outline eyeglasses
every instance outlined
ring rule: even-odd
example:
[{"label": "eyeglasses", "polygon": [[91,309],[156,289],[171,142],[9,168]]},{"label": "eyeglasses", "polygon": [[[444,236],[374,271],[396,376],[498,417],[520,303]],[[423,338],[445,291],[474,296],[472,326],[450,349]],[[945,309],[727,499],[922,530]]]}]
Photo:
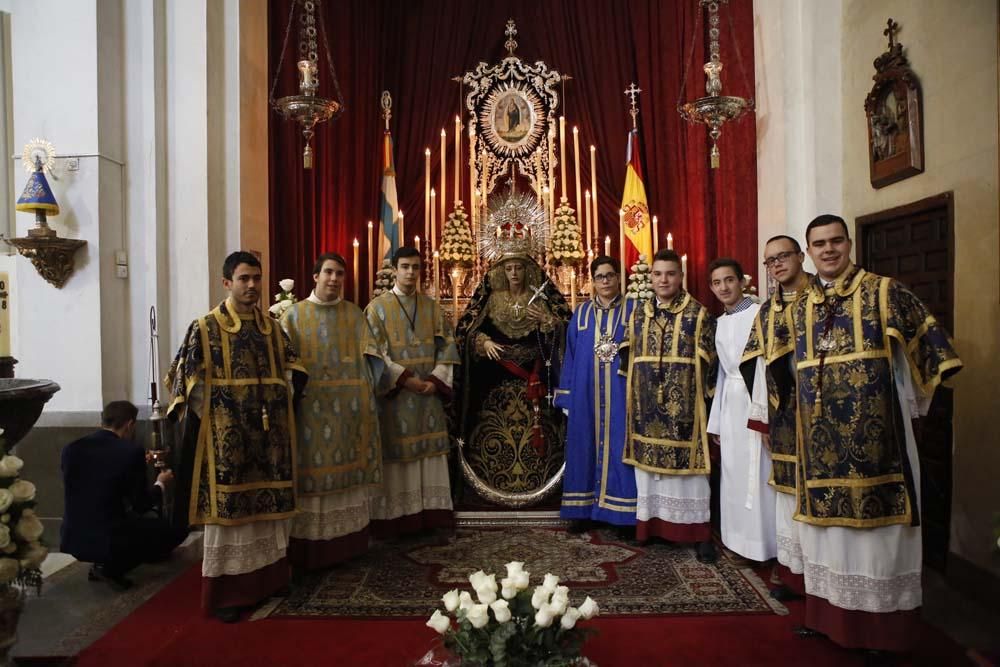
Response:
[{"label": "eyeglasses", "polygon": [[594,281],[610,282],[617,277],[617,274],[613,272],[597,274],[593,276]]},{"label": "eyeglasses", "polygon": [[763,263],[764,266],[769,268],[778,263],[783,263],[785,262],[794,255],[799,254],[794,251],[786,251],[765,259]]}]

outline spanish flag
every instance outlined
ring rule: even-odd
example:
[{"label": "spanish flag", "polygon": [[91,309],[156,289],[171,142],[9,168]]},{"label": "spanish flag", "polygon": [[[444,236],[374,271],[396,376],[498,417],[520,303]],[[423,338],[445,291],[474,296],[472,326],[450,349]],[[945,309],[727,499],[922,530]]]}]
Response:
[{"label": "spanish flag", "polygon": [[384,259],[391,259],[400,244],[399,211],[396,187],[396,175],[394,167],[392,135],[387,128],[384,132],[382,151],[382,162],[383,172],[380,211],[380,232],[378,240],[378,255]]},{"label": "spanish flag", "polygon": [[633,128],[629,134],[627,145],[627,166],[625,183],[621,208],[624,212],[626,256],[627,267],[622,267],[623,273],[634,264],[640,254],[644,254],[648,263],[652,258],[652,241],[651,222],[644,185],[639,153],[638,128]]}]

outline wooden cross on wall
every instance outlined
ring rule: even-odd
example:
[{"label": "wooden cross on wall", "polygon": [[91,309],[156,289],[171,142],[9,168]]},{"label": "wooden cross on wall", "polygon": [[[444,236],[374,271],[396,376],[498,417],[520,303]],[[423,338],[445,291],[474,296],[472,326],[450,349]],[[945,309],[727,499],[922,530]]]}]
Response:
[{"label": "wooden cross on wall", "polygon": [[899,30],[899,24],[890,17],[887,22],[887,28],[882,33],[887,36],[889,40],[889,50],[891,51],[895,45],[894,37]]}]

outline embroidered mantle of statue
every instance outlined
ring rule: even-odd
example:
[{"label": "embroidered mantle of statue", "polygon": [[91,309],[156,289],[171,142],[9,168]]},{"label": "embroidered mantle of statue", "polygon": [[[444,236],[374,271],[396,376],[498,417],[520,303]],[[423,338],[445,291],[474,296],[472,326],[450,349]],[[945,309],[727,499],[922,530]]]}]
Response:
[{"label": "embroidered mantle of statue", "polygon": [[554,407],[551,399],[558,384],[566,327],[571,314],[568,304],[535,261],[525,255],[511,253],[496,261],[477,289],[457,326],[456,337],[463,363],[456,408],[456,438],[463,440],[464,473],[469,483],[482,497],[511,506],[528,506],[559,486],[552,483],[561,473],[564,459],[565,421],[561,410]]}]

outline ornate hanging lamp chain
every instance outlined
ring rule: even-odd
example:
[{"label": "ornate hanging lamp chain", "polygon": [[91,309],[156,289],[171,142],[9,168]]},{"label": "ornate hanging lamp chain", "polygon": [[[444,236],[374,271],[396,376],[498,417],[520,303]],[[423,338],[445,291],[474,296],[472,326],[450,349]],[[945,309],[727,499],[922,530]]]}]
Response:
[{"label": "ornate hanging lamp chain", "polygon": [[276,69],[274,78],[269,95],[269,102],[273,107],[275,104],[275,99],[274,94],[277,87],[284,60],[292,25],[294,18],[295,8],[298,0],[296,0],[291,3],[288,20],[283,40],[278,64]]},{"label": "ornate hanging lamp chain", "polygon": [[335,99],[339,105],[339,110],[335,113],[333,117],[339,116],[343,111],[345,107],[343,97],[337,76],[334,67],[330,51],[329,42],[325,27],[325,22],[323,14],[323,9],[322,0],[315,0],[318,14],[319,14],[319,24],[329,70],[331,77],[335,95]]},{"label": "ornate hanging lamp chain", "polygon": [[702,11],[699,5],[696,17],[696,22],[693,33],[691,43],[682,76],[682,80],[678,96],[677,105],[679,111],[683,105],[684,96],[686,89],[686,82],[687,74],[690,69],[693,62],[693,57],[701,23]]},{"label": "ornate hanging lamp chain", "polygon": [[731,10],[727,16],[731,34],[733,39],[733,44],[737,62],[744,85],[747,91],[749,106],[750,110],[754,108],[754,96],[751,94],[755,91],[751,86],[747,77],[739,43],[732,16],[733,12]]}]

